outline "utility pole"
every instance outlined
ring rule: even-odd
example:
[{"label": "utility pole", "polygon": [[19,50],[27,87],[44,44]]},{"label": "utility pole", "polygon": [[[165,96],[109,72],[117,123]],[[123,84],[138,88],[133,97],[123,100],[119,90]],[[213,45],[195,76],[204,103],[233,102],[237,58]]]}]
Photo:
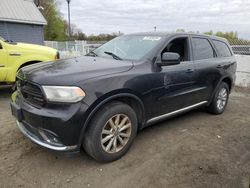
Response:
[{"label": "utility pole", "polygon": [[71,29],[70,16],[70,4],[71,0],[66,0],[68,4],[68,29],[69,39],[71,36]]}]

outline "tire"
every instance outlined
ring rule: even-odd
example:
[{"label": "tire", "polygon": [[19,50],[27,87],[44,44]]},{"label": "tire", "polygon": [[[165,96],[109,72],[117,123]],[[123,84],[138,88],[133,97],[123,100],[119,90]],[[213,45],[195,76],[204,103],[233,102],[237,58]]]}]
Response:
[{"label": "tire", "polygon": [[137,131],[137,118],[135,113],[133,109],[128,105],[124,103],[115,101],[107,104],[97,111],[95,115],[88,126],[83,141],[83,146],[86,152],[92,157],[96,160],[100,162],[110,162],[118,159],[122,157],[129,149],[136,135]]},{"label": "tire", "polygon": [[216,92],[211,103],[207,108],[209,112],[216,115],[221,114],[224,112],[228,102],[229,94],[229,88],[227,83],[223,82],[222,82]]}]

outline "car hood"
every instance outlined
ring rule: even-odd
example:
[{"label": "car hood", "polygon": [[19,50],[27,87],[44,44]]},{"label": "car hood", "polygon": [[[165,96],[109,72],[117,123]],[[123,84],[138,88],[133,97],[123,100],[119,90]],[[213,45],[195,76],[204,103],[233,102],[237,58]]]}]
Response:
[{"label": "car hood", "polygon": [[41,85],[73,85],[77,82],[84,81],[91,78],[127,71],[133,67],[133,63],[129,61],[121,61],[112,59],[97,57],[83,56],[83,57],[60,60],[54,62],[40,63],[28,66],[21,69],[18,73],[18,77],[27,80],[37,83]]}]

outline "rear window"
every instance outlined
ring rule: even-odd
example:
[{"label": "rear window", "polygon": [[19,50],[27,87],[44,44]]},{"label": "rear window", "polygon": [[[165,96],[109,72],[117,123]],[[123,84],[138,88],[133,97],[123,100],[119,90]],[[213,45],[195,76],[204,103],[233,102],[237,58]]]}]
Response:
[{"label": "rear window", "polygon": [[228,57],[232,56],[232,54],[227,44],[223,42],[217,40],[213,40],[213,42],[220,55],[223,57]]},{"label": "rear window", "polygon": [[213,49],[210,43],[207,39],[201,38],[192,38],[192,42],[193,50],[194,60],[198,60],[214,58],[215,56],[214,50]]}]

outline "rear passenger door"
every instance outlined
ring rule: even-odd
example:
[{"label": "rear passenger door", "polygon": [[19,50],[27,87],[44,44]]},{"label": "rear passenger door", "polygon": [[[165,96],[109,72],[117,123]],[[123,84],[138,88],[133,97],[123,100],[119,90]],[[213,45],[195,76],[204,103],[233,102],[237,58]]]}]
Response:
[{"label": "rear passenger door", "polygon": [[219,59],[215,49],[212,42],[209,37],[196,36],[192,36],[191,38],[192,48],[193,60],[195,69],[194,80],[194,84],[196,88],[196,92],[193,97],[193,102],[197,103],[203,101],[209,101],[214,89],[217,85],[220,80],[222,74],[220,69],[221,63]]},{"label": "rear passenger door", "polygon": [[219,70],[220,68],[220,72],[224,74],[224,76],[229,77],[234,83],[235,79],[236,65],[236,60],[230,47],[229,48],[229,43],[225,40],[226,41],[221,40],[213,39],[213,43],[218,53],[218,57],[217,57],[220,63],[218,65]]}]

